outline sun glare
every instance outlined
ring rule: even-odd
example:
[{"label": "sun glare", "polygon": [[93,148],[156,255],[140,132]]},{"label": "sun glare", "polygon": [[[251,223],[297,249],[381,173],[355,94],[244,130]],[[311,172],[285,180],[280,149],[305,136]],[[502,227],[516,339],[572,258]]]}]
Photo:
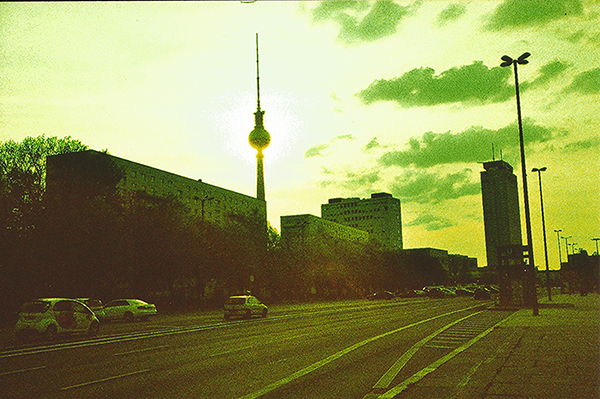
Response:
[{"label": "sun glare", "polygon": [[[264,161],[266,165],[277,163],[289,153],[300,134],[301,124],[297,116],[299,114],[296,101],[278,94],[272,95],[266,94],[261,97],[261,109],[265,111],[264,122],[265,129],[271,134],[271,144],[263,150],[265,156]],[[228,102],[228,107],[214,117],[214,121],[218,126],[223,146],[227,152],[249,164],[254,164],[256,160],[256,150],[251,147],[247,139],[254,126],[254,114],[256,110],[256,97],[250,93],[242,93],[239,97],[223,99]]]}]

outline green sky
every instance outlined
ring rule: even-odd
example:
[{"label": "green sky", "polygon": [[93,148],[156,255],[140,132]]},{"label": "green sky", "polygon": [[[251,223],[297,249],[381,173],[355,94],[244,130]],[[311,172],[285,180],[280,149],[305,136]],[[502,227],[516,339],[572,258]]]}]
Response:
[{"label": "green sky", "polygon": [[[528,169],[545,166],[549,169],[542,175],[551,268],[558,268],[557,228],[580,248],[595,252],[594,237],[600,237],[600,2],[576,0],[305,2],[260,1],[252,2],[182,2],[0,3],[0,141],[19,141],[28,136],[71,136],[98,150],[108,149],[111,154],[254,196],[256,155],[246,139],[253,128],[256,105],[255,33],[260,37],[261,104],[272,143],[264,152],[269,222],[278,228],[280,215],[308,213],[319,216],[321,204],[334,197],[366,197],[375,192],[389,192],[401,200],[405,248],[435,247],[478,258],[480,267],[486,263],[479,176],[483,162],[501,157],[513,166],[521,185],[513,69],[499,67],[504,54],[515,58],[530,51],[529,64],[518,66]],[[543,266],[543,247],[537,174],[528,174],[535,251],[538,265]]]}]

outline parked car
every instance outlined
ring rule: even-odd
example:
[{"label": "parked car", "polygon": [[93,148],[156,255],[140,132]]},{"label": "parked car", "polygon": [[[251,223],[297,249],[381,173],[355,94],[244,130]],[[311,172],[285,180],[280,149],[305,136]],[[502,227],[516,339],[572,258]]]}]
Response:
[{"label": "parked car", "polygon": [[381,291],[368,295],[367,298],[369,300],[389,300],[395,298],[395,296],[392,292],[388,291]]},{"label": "parked car", "polygon": [[104,307],[102,301],[98,299],[86,298],[77,298],[75,299],[83,303],[87,306],[92,310],[99,320],[101,320],[105,318],[104,313]]},{"label": "parked car", "polygon": [[474,299],[477,300],[487,300],[491,299],[491,291],[484,287],[480,287],[475,290],[474,295]]},{"label": "parked car", "polygon": [[231,296],[224,305],[224,317],[226,321],[233,317],[240,317],[249,319],[253,316],[267,317],[268,308],[255,297],[250,295],[242,295],[240,296]]},{"label": "parked car", "polygon": [[156,315],[157,311],[155,305],[138,299],[118,299],[108,302],[104,307],[104,320],[108,321],[117,320],[122,320],[128,322],[138,319],[145,321],[150,317]]},{"label": "parked car", "polygon": [[455,292],[457,296],[462,297],[473,296],[475,291],[475,289],[468,287],[459,287],[455,289]]},{"label": "parked car", "polygon": [[90,336],[96,336],[99,332],[99,320],[90,308],[78,301],[72,299],[62,298],[42,298],[25,303],[22,307],[15,328],[15,334],[18,340],[25,340],[34,336],[41,336],[49,341],[54,340],[58,335],[73,334],[84,334]]}]

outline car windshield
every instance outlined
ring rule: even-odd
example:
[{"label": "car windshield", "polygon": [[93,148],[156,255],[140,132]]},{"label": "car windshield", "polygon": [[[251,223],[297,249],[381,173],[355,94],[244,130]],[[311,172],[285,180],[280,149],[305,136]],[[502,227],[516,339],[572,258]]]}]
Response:
[{"label": "car windshield", "polygon": [[87,306],[92,307],[102,307],[102,302],[99,300],[91,299],[89,300],[83,301]]},{"label": "car windshield", "polygon": [[41,301],[33,301],[35,302],[30,302],[26,303],[22,306],[21,311],[23,313],[44,313],[48,309],[50,304],[49,302]]},{"label": "car windshield", "polygon": [[242,297],[238,297],[234,298],[229,298],[229,300],[227,302],[228,304],[233,305],[245,304],[245,302],[246,298]]}]

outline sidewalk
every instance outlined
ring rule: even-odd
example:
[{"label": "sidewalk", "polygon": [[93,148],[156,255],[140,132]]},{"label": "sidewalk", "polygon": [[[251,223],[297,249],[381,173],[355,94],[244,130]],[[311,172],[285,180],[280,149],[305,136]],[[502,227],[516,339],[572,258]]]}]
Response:
[{"label": "sidewalk", "polygon": [[600,299],[597,293],[583,297],[573,294],[553,296],[550,304],[546,298],[540,298],[539,316],[533,316],[531,309],[521,309],[504,321],[489,334],[421,380],[410,386],[395,398],[440,398],[515,399],[530,398],[575,399],[600,399]]}]

